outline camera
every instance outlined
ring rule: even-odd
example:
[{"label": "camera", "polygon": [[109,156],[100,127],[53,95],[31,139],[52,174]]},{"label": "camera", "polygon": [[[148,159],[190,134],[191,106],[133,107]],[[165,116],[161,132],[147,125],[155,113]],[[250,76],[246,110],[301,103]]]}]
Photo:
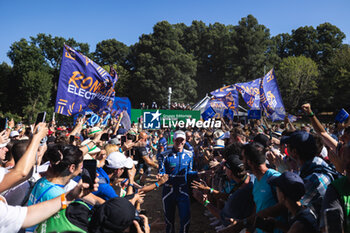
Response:
[{"label": "camera", "polygon": [[[139,216],[139,213],[136,209],[135,213],[135,217],[134,220],[136,220],[139,224],[143,232],[145,232],[145,228],[143,219]],[[137,230],[134,224],[132,224],[130,228],[130,233],[137,233]]]}]

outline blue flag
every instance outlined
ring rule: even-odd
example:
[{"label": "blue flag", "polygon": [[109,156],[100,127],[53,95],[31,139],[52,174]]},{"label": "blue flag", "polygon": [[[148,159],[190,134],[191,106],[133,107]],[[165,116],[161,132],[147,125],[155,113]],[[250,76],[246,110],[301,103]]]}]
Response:
[{"label": "blue flag", "polygon": [[204,120],[206,121],[207,120],[214,117],[216,113],[215,112],[211,106],[209,106],[201,115],[203,119]]},{"label": "blue flag", "polygon": [[297,117],[294,115],[288,114],[288,118],[290,122],[294,122],[297,121]]},{"label": "blue flag", "polygon": [[253,110],[248,110],[248,117],[246,118],[251,119],[261,119],[261,110],[251,109]]},{"label": "blue flag", "polygon": [[281,96],[278,87],[273,68],[264,76],[260,83],[260,104],[262,109],[267,117],[271,118],[274,121],[279,120],[283,120],[285,116],[285,110]]},{"label": "blue flag", "polygon": [[234,85],[230,85],[222,88],[220,88],[210,93],[216,98],[216,99],[222,101],[227,107],[229,109],[234,112],[237,112],[238,110],[239,101],[238,92],[235,86]]},{"label": "blue flag", "polygon": [[215,116],[213,117],[219,118],[224,117],[225,113],[225,110],[228,109],[224,102],[219,99],[214,98],[210,100],[209,99],[206,109],[208,109],[210,107],[214,110],[215,114]]},{"label": "blue flag", "polygon": [[234,112],[230,109],[226,109],[224,112],[224,117],[225,115],[228,119],[233,121],[234,119]]},{"label": "blue flag", "polygon": [[100,66],[87,57],[79,53],[72,48],[65,45],[63,52],[57,95],[56,99],[55,112],[68,116],[81,112],[85,109],[90,109],[96,113],[101,113],[101,111],[112,107],[115,95],[114,86],[117,80],[116,71],[114,76],[112,76]]},{"label": "blue flag", "polygon": [[239,92],[241,93],[242,97],[249,107],[253,109],[259,109],[260,101],[260,90],[259,92],[260,81],[261,79],[260,78],[249,82],[243,83],[239,83],[235,84],[236,87]]}]

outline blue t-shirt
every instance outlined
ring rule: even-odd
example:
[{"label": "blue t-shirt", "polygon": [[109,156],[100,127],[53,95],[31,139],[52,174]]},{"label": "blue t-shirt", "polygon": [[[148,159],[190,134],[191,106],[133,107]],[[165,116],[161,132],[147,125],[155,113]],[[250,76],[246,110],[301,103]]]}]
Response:
[{"label": "blue t-shirt", "polygon": [[278,176],[282,175],[279,172],[272,169],[268,169],[264,175],[260,180],[256,179],[255,179],[254,183],[253,190],[254,201],[256,205],[256,212],[258,212],[266,208],[273,206],[278,203],[277,202],[277,196],[273,193],[272,189],[275,187],[271,187],[267,182],[268,178],[272,177],[273,176]]},{"label": "blue t-shirt", "polygon": [[104,168],[97,168],[96,172],[100,175],[98,176],[99,180],[99,186],[97,191],[95,192],[93,192],[93,194],[107,201],[108,200],[117,197],[119,197],[116,193],[115,191],[110,184],[110,180],[107,174],[103,169]]},{"label": "blue t-shirt", "polygon": [[55,184],[49,181],[44,177],[43,177],[36,183],[30,195],[28,202],[28,206],[49,200],[57,197],[64,193],[65,193],[64,186],[64,185]]},{"label": "blue t-shirt", "polygon": [[[61,195],[61,194],[65,193],[64,186],[64,185],[55,184],[47,180],[46,177],[44,177],[39,180],[38,180],[33,189],[29,197],[28,203],[28,207],[29,206],[42,202],[53,199]],[[26,229],[26,231],[30,232],[34,232],[34,231],[37,226],[37,225],[31,227]]]},{"label": "blue t-shirt", "polygon": [[[271,207],[278,203],[275,187],[270,186],[267,182],[268,179],[273,176],[279,176],[282,174],[277,171],[272,169],[268,169],[264,175],[260,180],[256,179],[255,179],[253,187],[253,191],[254,201],[256,205],[256,213],[260,211],[269,207]],[[276,229],[275,228],[274,232],[283,232]],[[279,217],[278,216],[277,220],[283,220],[283,218]],[[257,232],[263,232],[262,230],[258,229],[257,228]]]}]

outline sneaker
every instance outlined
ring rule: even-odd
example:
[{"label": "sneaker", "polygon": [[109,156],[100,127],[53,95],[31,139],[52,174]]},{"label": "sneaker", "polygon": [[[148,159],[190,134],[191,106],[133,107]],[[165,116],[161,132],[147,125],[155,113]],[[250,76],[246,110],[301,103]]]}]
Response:
[{"label": "sneaker", "polygon": [[218,225],[222,223],[221,222],[219,219],[215,220],[214,222],[210,223],[210,226],[214,226],[213,227]]},{"label": "sneaker", "polygon": [[205,216],[209,217],[213,217],[213,216],[209,210],[205,210],[204,213]]},{"label": "sneaker", "polygon": [[215,227],[215,231],[218,232],[226,227],[224,225],[220,225]]}]

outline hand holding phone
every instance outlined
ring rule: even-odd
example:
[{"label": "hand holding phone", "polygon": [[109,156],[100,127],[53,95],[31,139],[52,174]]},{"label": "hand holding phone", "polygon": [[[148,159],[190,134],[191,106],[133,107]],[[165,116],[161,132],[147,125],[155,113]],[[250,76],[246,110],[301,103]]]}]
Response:
[{"label": "hand holding phone", "polygon": [[83,162],[82,177],[83,183],[87,183],[89,184],[89,188],[92,189],[94,185],[96,177],[97,160],[84,160]]},{"label": "hand holding phone", "polygon": [[46,112],[40,112],[42,113],[38,113],[35,124],[35,126],[42,122],[45,122],[46,114]]},{"label": "hand holding phone", "polygon": [[8,120],[7,118],[0,118],[0,131],[5,130],[7,128],[7,124]]}]

